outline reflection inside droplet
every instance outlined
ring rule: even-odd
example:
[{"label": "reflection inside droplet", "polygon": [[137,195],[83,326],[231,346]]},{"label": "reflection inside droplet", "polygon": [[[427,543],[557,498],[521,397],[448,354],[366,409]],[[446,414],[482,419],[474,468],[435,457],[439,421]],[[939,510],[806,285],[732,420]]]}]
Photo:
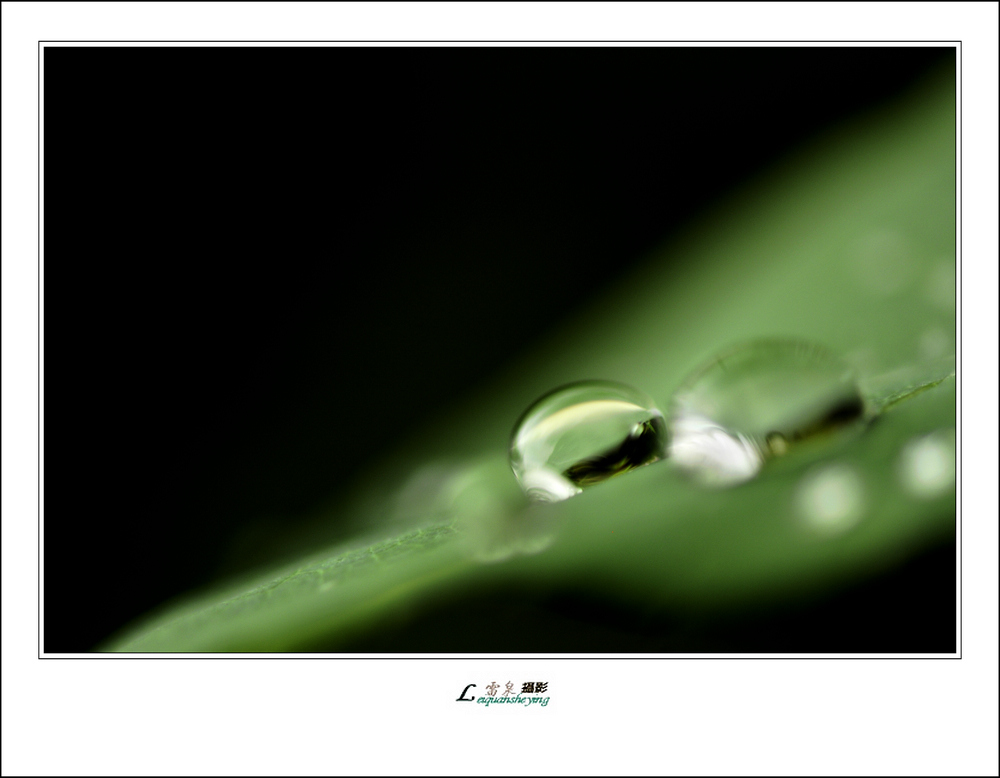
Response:
[{"label": "reflection inside droplet", "polygon": [[769,458],[783,455],[797,444],[856,424],[866,417],[866,407],[850,368],[826,350],[813,344],[793,341],[755,341],[727,352],[694,374],[673,396],[670,419],[670,455],[677,467],[704,485],[721,487],[737,484],[754,477]]},{"label": "reflection inside droplet", "polygon": [[946,493],[954,486],[956,473],[955,462],[955,430],[940,430],[928,435],[909,441],[903,449],[900,455],[898,472],[904,489],[912,496],[921,499],[930,499]]},{"label": "reflection inside droplet", "polygon": [[649,397],[626,385],[601,381],[588,381],[562,387],[537,400],[522,416],[514,428],[509,449],[511,467],[524,492],[535,501],[554,502],[573,496],[586,487],[663,458],[666,446],[666,426],[662,415]]},{"label": "reflection inside droplet", "polygon": [[810,527],[824,533],[839,533],[855,525],[863,515],[865,507],[864,488],[861,478],[851,466],[839,463],[825,466],[806,475],[799,484],[795,496],[795,502],[799,514]]},{"label": "reflection inside droplet", "polygon": [[706,485],[721,486],[739,483],[754,477],[763,464],[764,454],[754,440],[737,432],[731,432],[710,419],[695,413],[681,413],[672,418],[670,456],[676,466]]}]

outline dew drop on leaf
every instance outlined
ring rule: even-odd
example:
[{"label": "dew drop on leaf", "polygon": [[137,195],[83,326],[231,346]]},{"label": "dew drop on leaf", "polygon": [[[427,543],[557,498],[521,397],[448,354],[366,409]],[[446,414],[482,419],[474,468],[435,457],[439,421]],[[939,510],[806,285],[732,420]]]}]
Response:
[{"label": "dew drop on leaf", "polygon": [[674,394],[669,412],[670,456],[680,470],[704,486],[727,487],[754,478],[768,459],[786,454],[801,442],[815,439],[856,425],[866,417],[866,406],[850,366],[825,349],[810,343],[780,340],[753,341],[724,353],[694,373]]},{"label": "dew drop on leaf", "polygon": [[853,467],[841,463],[835,463],[815,469],[806,475],[798,485],[795,496],[797,510],[804,522],[812,529],[825,534],[838,534],[854,526],[863,516],[865,509],[864,485],[861,478]]},{"label": "dew drop on leaf", "polygon": [[898,473],[904,489],[909,495],[918,499],[933,499],[951,490],[955,483],[956,469],[955,430],[940,430],[935,432],[909,441],[901,451],[898,466]]},{"label": "dew drop on leaf", "polygon": [[545,395],[530,406],[516,424],[511,437],[509,452],[510,465],[522,489],[533,501],[556,502],[573,496],[589,486],[663,458],[666,452],[666,426],[663,416],[649,397],[628,385],[603,381],[586,381],[561,387]]}]

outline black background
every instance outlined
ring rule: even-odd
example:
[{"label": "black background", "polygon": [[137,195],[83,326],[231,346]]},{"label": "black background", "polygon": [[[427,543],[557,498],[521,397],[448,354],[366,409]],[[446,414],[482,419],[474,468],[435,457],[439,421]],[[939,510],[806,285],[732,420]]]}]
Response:
[{"label": "black background", "polygon": [[[430,413],[448,405],[726,192],[822,129],[882,103],[934,67],[954,61],[954,49],[921,48],[55,48],[44,50],[44,175],[45,651],[87,651],[123,624],[170,597],[268,558],[321,501],[354,475],[385,441],[370,431],[383,422],[401,376],[410,376],[406,392]],[[954,548],[918,559],[895,575],[803,614],[703,630],[686,642],[661,624],[621,627],[597,605],[561,599],[532,604],[571,631],[583,609],[591,616],[576,644],[596,650],[953,651]],[[830,646],[831,621],[866,623],[864,645]],[[419,420],[393,417],[400,435]]]}]

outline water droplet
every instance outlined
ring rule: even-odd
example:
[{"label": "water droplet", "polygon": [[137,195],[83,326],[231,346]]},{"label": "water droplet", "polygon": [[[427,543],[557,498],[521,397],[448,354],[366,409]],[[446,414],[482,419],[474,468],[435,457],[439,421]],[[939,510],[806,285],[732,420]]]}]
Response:
[{"label": "water droplet", "polygon": [[946,493],[954,486],[956,473],[955,466],[955,430],[940,430],[928,435],[913,439],[906,444],[900,454],[898,471],[903,487],[910,495],[919,499],[930,499]]},{"label": "water droplet", "polygon": [[866,417],[866,407],[850,367],[822,347],[803,342],[767,340],[742,345],[718,357],[687,380],[673,396],[670,420],[670,456],[680,469],[706,486],[731,486],[754,477],[769,458],[782,455],[799,443],[855,424]]},{"label": "water droplet", "polygon": [[849,465],[838,463],[816,469],[807,474],[799,484],[795,494],[795,504],[800,515],[811,528],[826,533],[840,533],[854,526],[862,518],[865,508],[864,485],[858,473]]},{"label": "water droplet", "polygon": [[648,396],[624,384],[601,381],[586,381],[559,388],[542,397],[527,409],[515,426],[510,443],[510,465],[522,488],[531,499],[541,502],[554,502],[577,495],[583,488],[665,457],[666,427],[662,414]]}]

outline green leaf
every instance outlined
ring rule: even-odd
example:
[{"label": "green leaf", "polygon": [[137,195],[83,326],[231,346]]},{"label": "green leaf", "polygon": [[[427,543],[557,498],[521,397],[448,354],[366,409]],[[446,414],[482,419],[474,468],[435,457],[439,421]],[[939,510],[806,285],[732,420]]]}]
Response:
[{"label": "green leaf", "polygon": [[[953,75],[944,73],[880,113],[842,128],[795,154],[763,179],[751,183],[649,259],[642,269],[609,290],[601,302],[537,341],[488,388],[462,399],[377,463],[332,513],[360,528],[355,541],[174,603],[127,628],[104,647],[114,651],[421,651],[398,638],[427,625],[457,624],[483,603],[535,602],[568,593],[630,613],[684,619],[818,597],[864,581],[954,536],[954,485],[923,497],[906,488],[905,452],[913,441],[955,426],[955,100]],[[880,415],[862,434],[820,440],[769,464],[757,479],[733,489],[707,492],[684,480],[665,462],[624,474],[557,505],[528,506],[505,462],[510,425],[538,395],[569,381],[602,378],[633,384],[666,408],[672,391],[705,360],[737,342],[767,336],[815,341],[845,356],[859,373],[861,388]],[[848,473],[857,515],[849,522],[818,522],[808,511],[808,484],[828,474]],[[522,626],[499,643],[484,629],[460,641],[442,635],[438,650],[539,650],[533,626]],[[545,297],[527,281],[524,293]]]}]

